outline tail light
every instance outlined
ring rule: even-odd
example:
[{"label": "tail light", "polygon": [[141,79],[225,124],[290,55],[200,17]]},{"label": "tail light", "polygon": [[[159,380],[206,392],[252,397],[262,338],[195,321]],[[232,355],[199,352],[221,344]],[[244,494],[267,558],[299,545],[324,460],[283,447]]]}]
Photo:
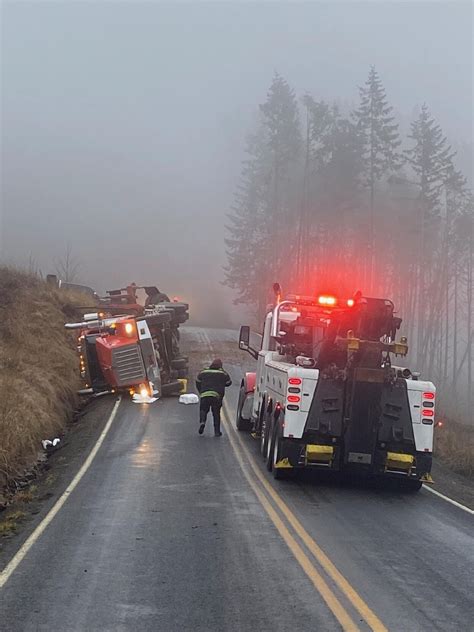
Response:
[{"label": "tail light", "polygon": [[292,385],[301,385],[302,381],[302,379],[298,378],[289,378],[288,381],[289,384]]},{"label": "tail light", "polygon": [[422,414],[423,417],[433,417],[434,415],[434,411],[431,409],[423,409]]},{"label": "tail light", "polygon": [[435,398],[435,393],[431,392],[424,392],[423,395],[423,399],[430,400],[434,400]]},{"label": "tail light", "polygon": [[287,400],[292,403],[296,403],[300,402],[300,397],[297,395],[288,395]]}]

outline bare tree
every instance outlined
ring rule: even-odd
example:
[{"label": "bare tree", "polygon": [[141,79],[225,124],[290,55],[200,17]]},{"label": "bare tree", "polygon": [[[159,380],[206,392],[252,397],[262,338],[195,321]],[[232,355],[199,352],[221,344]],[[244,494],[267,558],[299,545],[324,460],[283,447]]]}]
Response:
[{"label": "bare tree", "polygon": [[55,272],[62,281],[70,283],[76,282],[81,263],[74,255],[71,244],[67,242],[64,252],[62,256],[54,260]]}]

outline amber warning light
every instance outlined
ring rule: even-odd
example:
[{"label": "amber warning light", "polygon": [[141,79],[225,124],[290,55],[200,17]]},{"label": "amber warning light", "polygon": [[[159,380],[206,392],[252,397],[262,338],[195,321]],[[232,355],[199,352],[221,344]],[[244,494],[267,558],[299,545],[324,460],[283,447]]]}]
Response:
[{"label": "amber warning light", "polygon": [[336,305],[337,301],[336,297],[328,295],[322,295],[318,297],[318,303],[321,305],[325,306],[332,307]]}]

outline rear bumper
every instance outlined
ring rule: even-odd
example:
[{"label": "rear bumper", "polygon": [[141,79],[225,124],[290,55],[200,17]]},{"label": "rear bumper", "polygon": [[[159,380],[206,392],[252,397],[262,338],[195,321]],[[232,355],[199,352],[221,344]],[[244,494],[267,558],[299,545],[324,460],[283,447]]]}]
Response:
[{"label": "rear bumper", "polygon": [[326,444],[283,438],[280,442],[280,459],[285,459],[286,467],[297,469],[316,469],[359,473],[371,476],[390,478],[406,478],[429,481],[432,463],[432,453],[415,452],[411,455],[401,450],[377,450],[372,454],[345,454],[342,445],[335,443]]}]

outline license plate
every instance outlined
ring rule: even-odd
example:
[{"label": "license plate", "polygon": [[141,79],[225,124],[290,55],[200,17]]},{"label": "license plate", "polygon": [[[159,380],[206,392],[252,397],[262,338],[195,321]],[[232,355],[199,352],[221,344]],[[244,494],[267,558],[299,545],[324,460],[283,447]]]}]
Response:
[{"label": "license plate", "polygon": [[348,458],[348,462],[355,463],[367,464],[371,464],[372,459],[372,455],[370,454],[363,453],[349,452]]}]

